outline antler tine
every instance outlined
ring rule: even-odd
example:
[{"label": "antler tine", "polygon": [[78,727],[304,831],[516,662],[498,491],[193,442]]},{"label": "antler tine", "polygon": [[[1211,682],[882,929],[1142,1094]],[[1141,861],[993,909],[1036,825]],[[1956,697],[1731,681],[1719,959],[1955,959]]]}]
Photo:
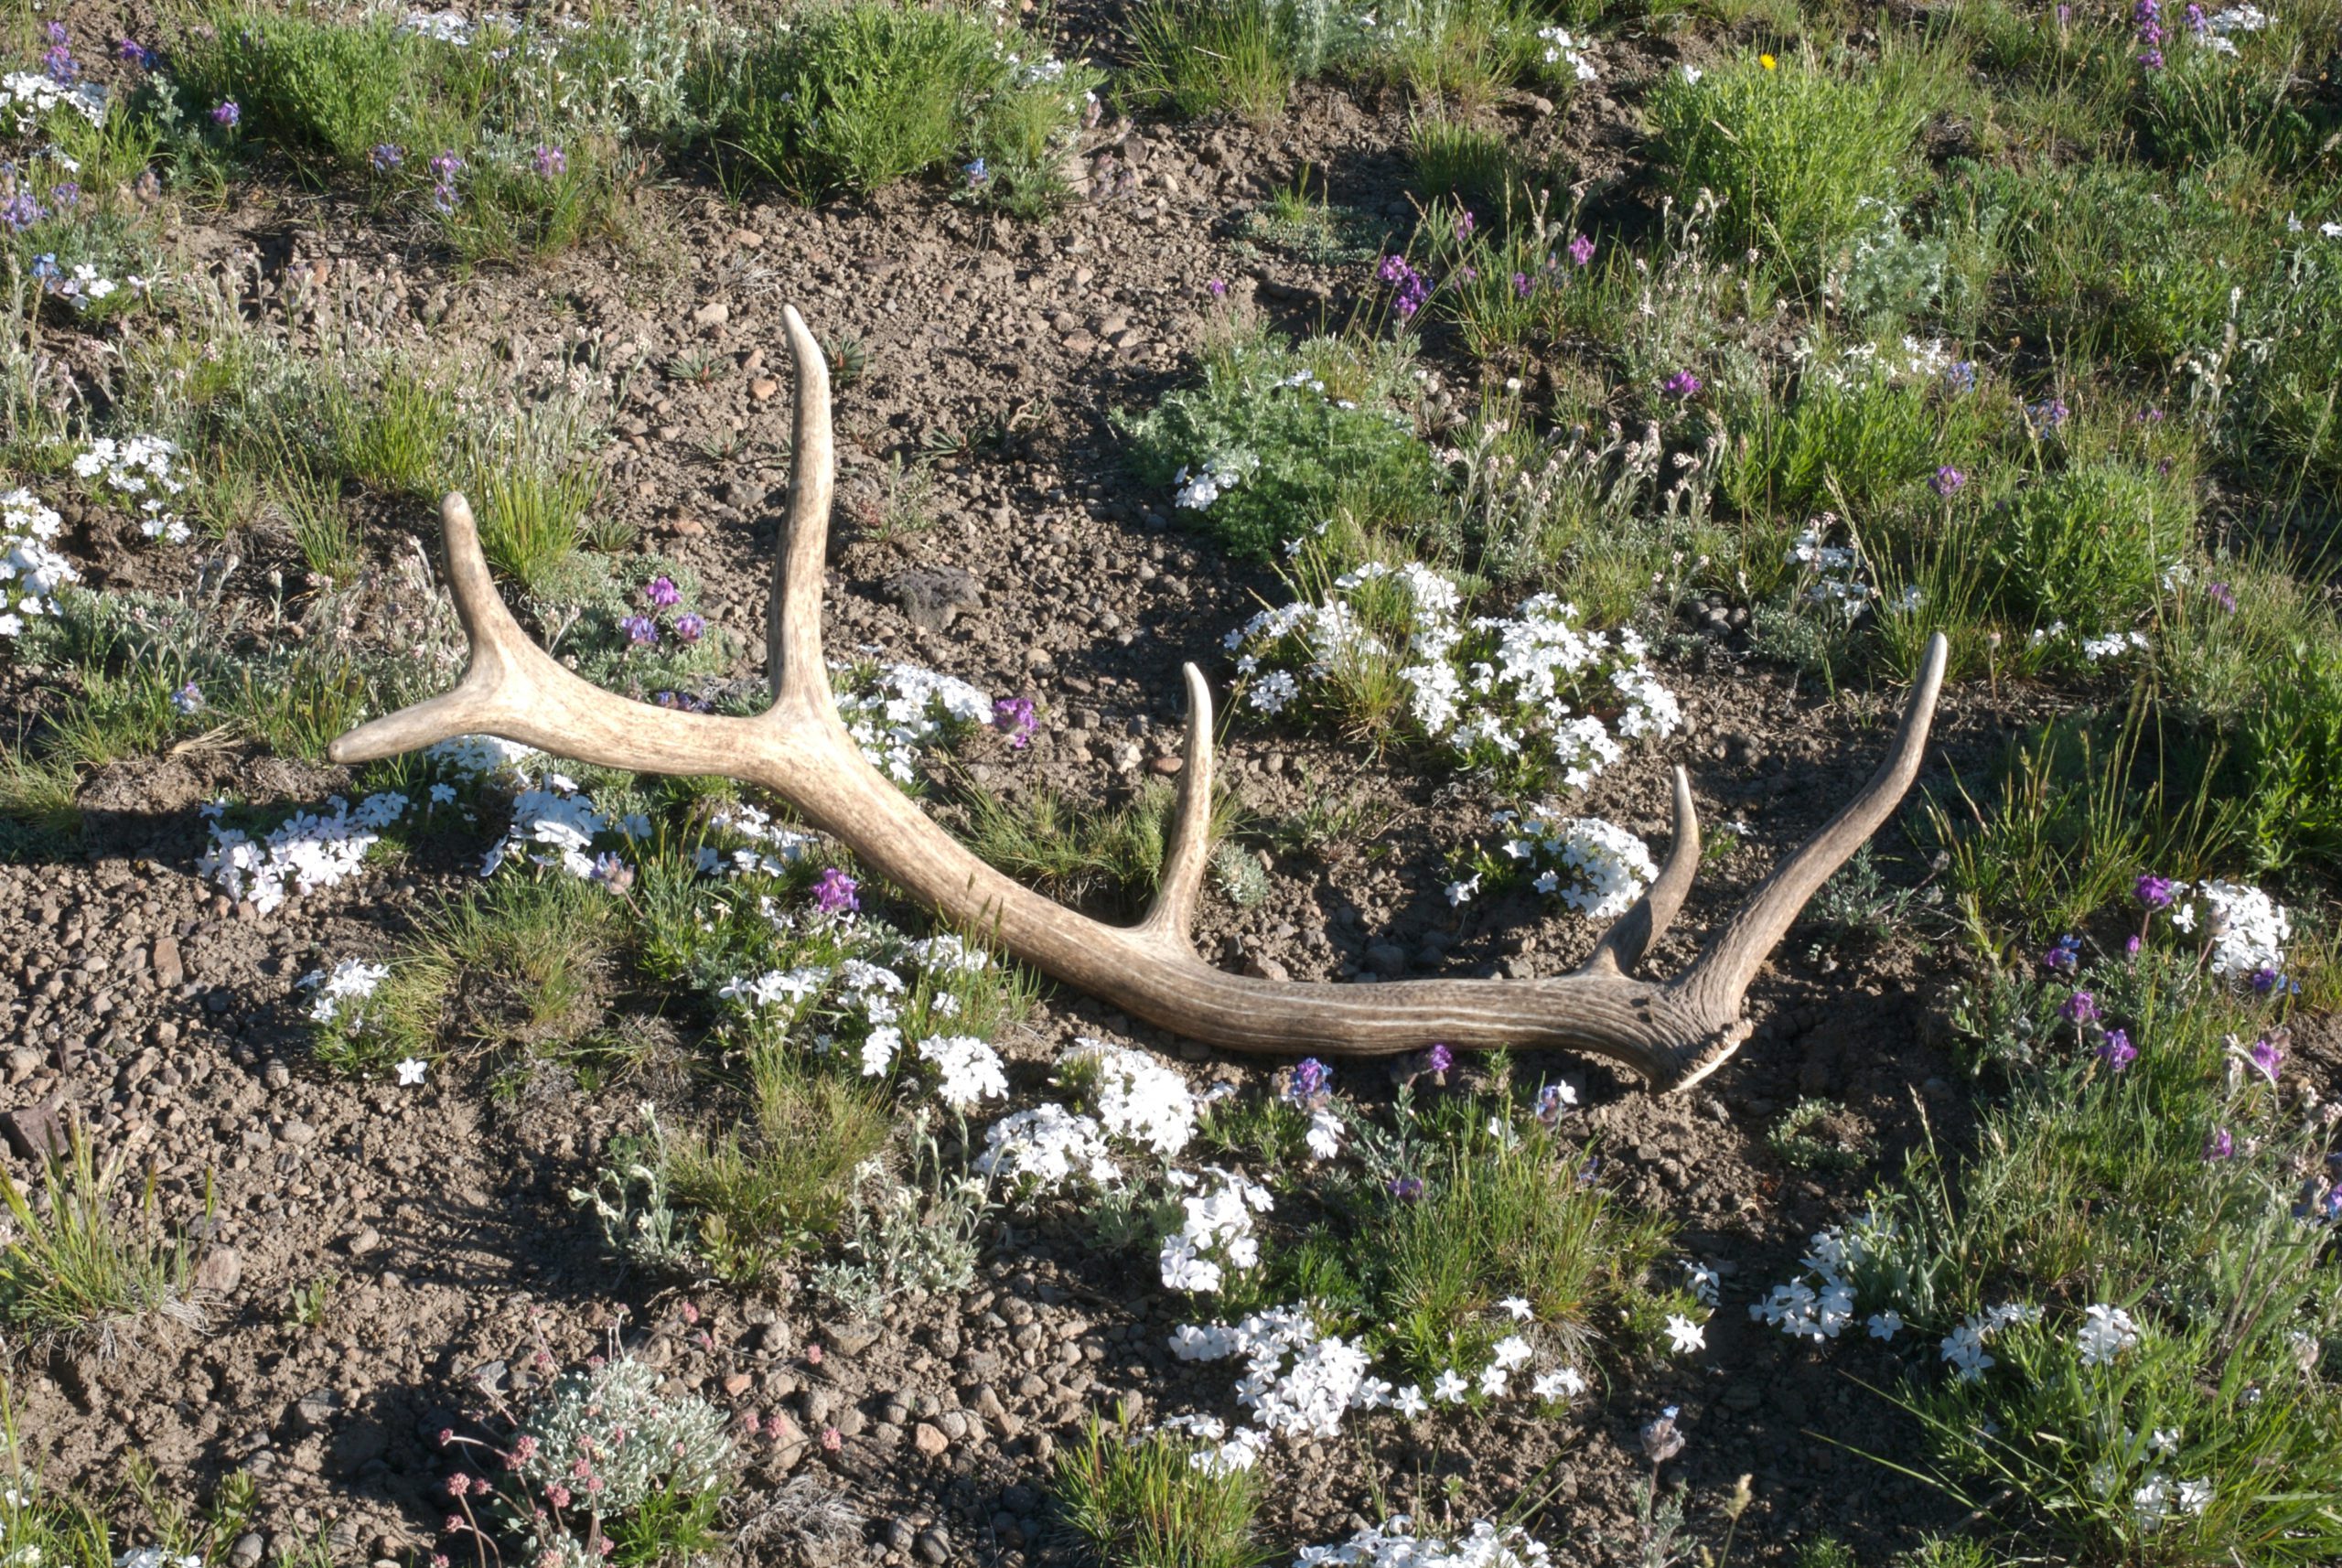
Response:
[{"label": "antler tine", "polygon": [[1736,1016],[1747,985],[1815,892],[1885,821],[1915,779],[1926,746],[1947,664],[1949,646],[1944,633],[1932,634],[1891,749],[1867,784],[1799,850],[1778,865],[1733,917],[1692,969],[1671,984],[1697,998],[1703,1008],[1717,1016]]},{"label": "antler tine", "polygon": [[768,674],[776,707],[835,719],[821,632],[828,528],[834,487],[835,463],[829,376],[825,358],[798,310],[785,306],[783,318],[795,371],[792,461],[786,517],[775,557],[768,615]]},{"label": "antler tine", "polygon": [[1584,967],[1616,973],[1635,968],[1670,926],[1686,898],[1700,862],[1701,836],[1687,771],[1679,765],[1672,769],[1673,842],[1667,858],[1644,895],[1604,933]]},{"label": "antler tine", "polygon": [[1209,832],[1214,781],[1213,705],[1208,683],[1198,668],[1190,661],[1182,666],[1188,707],[1178,793],[1170,827],[1160,891],[1140,929],[1144,937],[1190,949],[1192,922],[1209,848]]}]

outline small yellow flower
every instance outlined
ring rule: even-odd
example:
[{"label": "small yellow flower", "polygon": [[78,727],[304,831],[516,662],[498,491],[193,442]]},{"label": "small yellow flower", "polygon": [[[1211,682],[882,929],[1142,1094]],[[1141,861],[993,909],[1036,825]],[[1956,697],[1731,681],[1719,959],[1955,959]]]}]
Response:
[{"label": "small yellow flower", "polygon": [[1776,69],[1777,63],[1775,57],[1768,53],[1764,53],[1759,55],[1759,63],[1763,69],[1769,71]]}]

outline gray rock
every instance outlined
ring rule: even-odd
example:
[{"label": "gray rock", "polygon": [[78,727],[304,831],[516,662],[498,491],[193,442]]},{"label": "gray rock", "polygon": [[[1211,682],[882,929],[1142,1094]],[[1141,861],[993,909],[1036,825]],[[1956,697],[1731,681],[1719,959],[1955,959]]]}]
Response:
[{"label": "gray rock", "polygon": [[947,1564],[951,1560],[951,1549],[948,1535],[939,1527],[919,1532],[916,1539],[915,1546],[918,1555],[927,1563],[939,1565]]},{"label": "gray rock", "polygon": [[981,584],[963,568],[947,566],[939,568],[911,568],[896,574],[885,581],[885,590],[914,625],[937,633],[947,629],[962,609],[974,609],[982,606]]},{"label": "gray rock", "polygon": [[196,1290],[223,1295],[232,1293],[241,1282],[242,1264],[240,1252],[234,1247],[213,1245],[205,1248],[197,1260],[192,1272],[191,1283]]},{"label": "gray rock", "polygon": [[250,1531],[240,1536],[231,1547],[229,1558],[231,1568],[255,1568],[263,1556],[266,1545],[265,1538],[258,1531]]},{"label": "gray rock", "polygon": [[1393,943],[1374,943],[1366,950],[1366,959],[1369,965],[1375,972],[1388,978],[1396,978],[1405,973],[1409,964],[1409,958],[1405,950]]}]

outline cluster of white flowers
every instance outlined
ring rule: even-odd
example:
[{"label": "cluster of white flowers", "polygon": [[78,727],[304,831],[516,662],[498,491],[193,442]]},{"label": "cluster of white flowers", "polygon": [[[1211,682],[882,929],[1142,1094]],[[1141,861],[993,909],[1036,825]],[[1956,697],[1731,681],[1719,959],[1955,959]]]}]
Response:
[{"label": "cluster of white flowers", "polygon": [[921,1040],[916,1048],[919,1058],[935,1067],[939,1075],[938,1093],[947,1105],[962,1113],[984,1100],[1006,1097],[1008,1088],[1000,1057],[985,1041],[972,1036],[937,1036]]},{"label": "cluster of white flowers", "polygon": [[2209,1478],[2174,1481],[2159,1468],[2149,1472],[2130,1497],[2135,1520],[2145,1529],[2154,1530],[2178,1519],[2205,1513],[2215,1494]]},{"label": "cluster of white flowers", "polygon": [[[1750,1305],[1750,1318],[1773,1325],[1792,1337],[1810,1337],[1817,1343],[1836,1337],[1853,1322],[1857,1293],[1849,1276],[1876,1254],[1892,1231],[1875,1213],[1868,1213],[1849,1227],[1833,1226],[1810,1236],[1810,1250],[1800,1262],[1807,1273],[1774,1288],[1767,1297]],[[1873,1315],[1868,1321],[1871,1337],[1891,1341],[1903,1326],[1899,1314],[1890,1308]]]},{"label": "cluster of white flowers", "polygon": [[209,824],[210,844],[197,862],[198,875],[217,884],[231,899],[250,899],[262,914],[276,910],[295,891],[304,896],[341,882],[358,873],[368,852],[380,841],[381,830],[403,819],[412,805],[406,795],[393,791],[369,796],[353,810],[342,797],[330,798],[327,813],[297,811],[259,842],[242,830],[223,826],[224,802],[201,809]]},{"label": "cluster of white flowers", "polygon": [[2135,1321],[2122,1308],[2095,1303],[2085,1309],[2084,1321],[2077,1332],[2076,1347],[2081,1363],[2089,1368],[2111,1364],[2120,1354],[2139,1343],[2140,1332]]},{"label": "cluster of white flowers", "polygon": [[1100,1187],[1111,1186],[1118,1176],[1097,1120],[1051,1101],[1004,1117],[987,1129],[984,1152],[976,1162],[977,1170],[988,1176],[1003,1176],[1029,1192],[1051,1192],[1077,1175]]},{"label": "cluster of white flowers", "polygon": [[1955,1367],[1959,1381],[1980,1382],[1984,1372],[1997,1363],[1985,1350],[1991,1337],[2008,1326],[2037,1321],[2043,1314],[2040,1306],[2007,1302],[1967,1317],[1940,1341],[1940,1359]]},{"label": "cluster of white flowers", "polygon": [[[543,786],[524,789],[513,798],[511,827],[484,855],[480,875],[489,876],[515,856],[524,855],[539,866],[558,866],[575,877],[587,878],[595,875],[594,840],[612,832],[632,842],[650,837],[650,822],[641,812],[615,817],[605,814],[565,775],[550,772]],[[534,853],[533,845],[549,853]]]},{"label": "cluster of white flowers", "polygon": [[2210,878],[2199,884],[2175,883],[2171,920],[2181,933],[2192,933],[2201,920],[2210,947],[2208,967],[2215,975],[2250,977],[2262,971],[2282,972],[2285,947],[2292,935],[2289,912],[2261,888]]},{"label": "cluster of white flowers", "polygon": [[[1801,340],[1791,351],[1807,379],[1836,387],[1864,385],[1875,381],[1936,381],[1958,361],[1956,351],[1942,339],[1922,339],[1906,335],[1897,344],[1884,346],[1875,342],[1857,342],[1842,348],[1834,358],[1823,359],[1812,340]],[[1899,231],[1900,212],[1893,205],[1864,197],[1857,206],[1878,210],[1883,225]]]},{"label": "cluster of white flowers", "polygon": [[31,492],[21,489],[0,495],[0,637],[21,637],[27,617],[57,614],[56,591],[63,585],[80,580],[78,572],[51,543],[61,530],[61,518]]},{"label": "cluster of white flowers", "polygon": [[390,975],[388,966],[346,958],[329,971],[317,971],[301,979],[300,986],[318,993],[308,1015],[320,1025],[341,1025],[353,1030],[365,1021],[355,1006],[371,997],[379,984]]},{"label": "cluster of white flowers", "polygon": [[110,437],[98,437],[72,461],[73,473],[84,478],[100,478],[107,489],[140,499],[141,530],[149,539],[161,538],[172,543],[185,543],[192,532],[165,498],[181,493],[186,488],[174,470],[181,448],[168,439],[155,435],[135,435],[119,441]]},{"label": "cluster of white flowers", "polygon": [[[126,1551],[113,1557],[114,1568],[200,1568],[200,1558],[192,1554],[171,1554],[159,1546],[149,1545]],[[5,1560],[6,1568],[40,1568],[41,1560],[38,1547],[27,1547]]]},{"label": "cluster of white flowers", "polygon": [[1536,36],[1543,45],[1542,61],[1547,67],[1566,66],[1578,82],[1589,82],[1596,80],[1598,74],[1589,56],[1587,42],[1576,38],[1566,29],[1557,26],[1540,29]]},{"label": "cluster of white flowers", "polygon": [[93,126],[102,125],[108,106],[104,87],[90,81],[69,85],[59,83],[43,73],[10,72],[0,76],[0,116],[6,116],[18,135],[29,135],[38,132],[45,116],[61,105],[81,114]]},{"label": "cluster of white flowers", "polygon": [[1626,912],[1657,876],[1657,867],[1643,843],[1631,833],[1600,818],[1549,819],[1543,815],[1499,811],[1497,821],[1508,824],[1504,853],[1533,875],[1533,885],[1540,893],[1559,896],[1564,903],[1595,919],[1612,919]]},{"label": "cluster of white flowers", "polygon": [[855,680],[835,696],[839,716],[870,763],[903,785],[915,782],[917,752],[936,740],[950,724],[984,724],[994,716],[990,697],[963,681],[908,664],[885,664],[866,680]]},{"label": "cluster of white flowers", "polygon": [[1202,510],[1212,504],[1222,493],[1237,485],[1257,467],[1257,459],[1241,453],[1230,456],[1209,457],[1198,469],[1183,466],[1175,476],[1175,505],[1183,509]]},{"label": "cluster of white flowers", "polygon": [[[1434,1402],[1461,1404],[1475,1391],[1491,1400],[1512,1394],[1559,1404],[1585,1392],[1588,1383],[1572,1366],[1561,1364],[1515,1385],[1536,1354],[1529,1339],[1517,1331],[1495,1342],[1488,1364],[1470,1378],[1452,1367],[1435,1375],[1428,1398],[1420,1384],[1398,1385],[1371,1374],[1371,1363],[1361,1345],[1322,1335],[1305,1306],[1295,1305],[1252,1314],[1236,1324],[1181,1325],[1171,1334],[1170,1348],[1181,1361],[1209,1361],[1241,1356],[1247,1369],[1235,1387],[1236,1402],[1252,1412],[1252,1427],[1229,1436],[1217,1419],[1205,1414],[1176,1418],[1162,1423],[1218,1444],[1195,1456],[1199,1466],[1249,1469],[1272,1437],[1325,1438],[1336,1435],[1346,1412],[1390,1409],[1410,1419],[1425,1413]],[[1533,1316],[1526,1299],[1509,1297],[1503,1305],[1518,1322]]]},{"label": "cluster of white flowers", "polygon": [[1166,1160],[1183,1151],[1194,1134],[1197,1116],[1196,1101],[1184,1079],[1176,1071],[1142,1052],[1110,1042],[1082,1037],[1060,1056],[1058,1067],[1069,1082],[1081,1085],[1088,1102],[1106,1133],[1142,1144]]},{"label": "cluster of white flowers", "polygon": [[469,779],[484,778],[508,768],[516,768],[542,755],[532,748],[495,736],[474,734],[456,736],[434,743],[424,750],[424,760],[437,771]]},{"label": "cluster of white flowers", "polygon": [[2094,663],[2122,657],[2133,652],[2143,652],[2150,647],[2149,639],[2143,633],[2133,629],[2093,638],[2084,638],[2079,646],[2085,658]]},{"label": "cluster of white flowers", "polygon": [[[1223,1284],[1227,1272],[1250,1270],[1259,1263],[1259,1243],[1252,1214],[1270,1211],[1273,1200],[1265,1187],[1215,1165],[1203,1174],[1213,1184],[1181,1199],[1184,1216],[1181,1230],[1163,1241],[1159,1257],[1162,1283],[1166,1289],[1198,1293],[1218,1292]],[[1174,1173],[1173,1181],[1194,1188],[1199,1178],[1186,1173]]]},{"label": "cluster of white flowers", "polygon": [[[908,990],[903,978],[892,970],[862,959],[848,958],[833,964],[815,964],[767,972],[755,977],[735,977],[718,988],[718,996],[756,1011],[786,1010],[784,1026],[817,1011],[827,1026],[814,1036],[815,1050],[825,1055],[840,1047],[840,1030],[859,1030],[858,1053],[862,1074],[880,1078],[891,1070],[903,1044],[899,1000]],[[818,1009],[804,1005],[818,1000]]]},{"label": "cluster of white flowers", "polygon": [[[1423,737],[1446,743],[1469,765],[1554,773],[1570,789],[1582,789],[1624,753],[1620,738],[1665,737],[1681,725],[1681,707],[1649,667],[1646,646],[1633,630],[1600,635],[1581,630],[1577,607],[1547,594],[1521,602],[1513,618],[1461,618],[1461,594],[1452,578],[1423,564],[1369,563],[1338,578],[1322,604],[1302,601],[1258,613],[1224,639],[1241,674],[1255,679],[1249,699],[1256,708],[1276,713],[1313,684],[1345,682],[1353,671],[1389,665],[1410,691],[1410,717]],[[1617,709],[1619,716],[1607,724],[1591,709]]]},{"label": "cluster of white flowers", "polygon": [[429,12],[413,8],[395,30],[400,33],[463,48],[469,47],[481,33],[491,30],[503,35],[517,34],[521,24],[510,16],[491,13],[482,15],[477,21],[451,9]]},{"label": "cluster of white flowers", "polygon": [[1518,1525],[1499,1525],[1485,1520],[1475,1522],[1466,1534],[1451,1537],[1416,1535],[1410,1517],[1399,1514],[1377,1527],[1363,1528],[1344,1542],[1303,1548],[1294,1568],[1548,1568],[1554,1561],[1550,1549]]},{"label": "cluster of white flowers", "polygon": [[941,933],[904,944],[903,952],[906,958],[928,972],[945,976],[980,974],[991,968],[993,961],[989,952],[951,933]]},{"label": "cluster of white flowers", "polygon": [[[819,850],[820,839],[814,834],[776,823],[768,812],[747,802],[734,802],[721,807],[708,816],[709,826],[763,845],[775,853],[768,856],[744,850],[733,852],[729,864],[733,875],[759,871],[776,874]],[[702,868],[713,871],[725,864],[711,851],[703,851]]]},{"label": "cluster of white flowers", "polygon": [[[1824,512],[1798,535],[1784,556],[1785,564],[1799,567],[1803,584],[1799,597],[1842,623],[1850,624],[1863,616],[1877,592],[1864,577],[1864,563],[1859,549],[1850,545],[1833,545],[1827,542],[1838,521],[1834,514]],[[1914,596],[1908,602],[1914,607],[1918,601]]]}]

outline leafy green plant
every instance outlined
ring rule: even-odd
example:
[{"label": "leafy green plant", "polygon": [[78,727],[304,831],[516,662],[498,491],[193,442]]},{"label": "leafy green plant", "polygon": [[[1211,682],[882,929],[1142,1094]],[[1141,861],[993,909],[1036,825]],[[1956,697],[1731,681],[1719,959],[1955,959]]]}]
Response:
[{"label": "leafy green plant", "polygon": [[[1176,791],[1167,781],[1150,779],[1131,800],[1116,807],[1090,810],[1048,789],[1037,789],[1012,802],[977,789],[970,791],[968,845],[988,862],[1063,900],[1101,895],[1124,908],[1136,906],[1158,887]],[[1231,831],[1240,807],[1233,793],[1217,791],[1208,831],[1216,842]]]},{"label": "leafy green plant", "polygon": [[1323,65],[1323,43],[1313,64],[1303,31],[1310,6],[1292,0],[1146,0],[1132,16],[1128,35],[1132,61],[1120,90],[1135,103],[1163,106],[1187,119],[1229,111],[1254,124],[1266,124],[1282,112],[1295,81]]},{"label": "leafy green plant", "polygon": [[2193,498],[2126,464],[2101,461],[2054,475],[2021,490],[1986,518],[1982,543],[1997,575],[1993,593],[1995,607],[2011,625],[2026,632],[2060,623],[2079,636],[2130,629],[2157,601],[2160,581],[2193,531]]}]

